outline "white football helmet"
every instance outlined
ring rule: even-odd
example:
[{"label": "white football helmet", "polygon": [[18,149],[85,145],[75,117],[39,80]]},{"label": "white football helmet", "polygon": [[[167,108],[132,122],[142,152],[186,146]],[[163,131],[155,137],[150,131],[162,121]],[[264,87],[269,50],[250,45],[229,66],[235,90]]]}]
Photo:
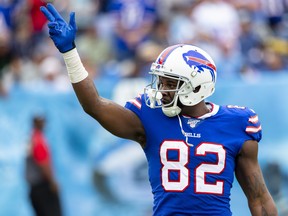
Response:
[{"label": "white football helmet", "polygon": [[[157,108],[161,107],[165,115],[172,117],[177,115],[181,112],[181,108],[178,105],[179,100],[184,106],[192,106],[198,104],[199,102],[212,95],[215,89],[216,77],[217,77],[215,64],[211,57],[203,50],[193,45],[180,44],[178,45],[171,46],[162,51],[162,52],[154,63],[152,63],[150,74],[152,75],[152,81],[144,90],[146,104],[151,108]],[[174,98],[171,103],[165,105],[161,103],[162,96],[162,92],[172,90],[167,90],[159,89],[159,77],[165,77],[171,79],[178,80],[177,88],[171,91],[175,92]]]}]

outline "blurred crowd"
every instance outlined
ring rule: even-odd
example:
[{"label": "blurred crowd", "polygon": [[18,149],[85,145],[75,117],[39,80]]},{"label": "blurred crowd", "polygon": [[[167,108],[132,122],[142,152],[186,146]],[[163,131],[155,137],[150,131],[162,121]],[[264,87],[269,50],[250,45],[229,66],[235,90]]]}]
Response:
[{"label": "blurred crowd", "polygon": [[117,78],[138,77],[146,78],[151,64],[165,46],[180,43],[188,43],[197,45],[210,53],[216,63],[218,74],[218,79],[223,80],[239,79],[248,82],[256,82],[263,73],[285,73],[288,68],[288,0],[72,0],[41,0],[0,0],[0,93],[2,97],[8,96],[11,91],[19,88],[42,93],[63,93],[71,91],[71,86],[69,82],[61,55],[56,49],[49,37],[46,24],[47,20],[40,11],[39,7],[51,1],[67,20],[71,11],[75,11],[78,28],[76,40],[76,45],[86,69],[96,80],[105,77]]},{"label": "blurred crowd", "polygon": [[[194,44],[206,50],[216,62],[219,82],[239,81],[251,83],[260,81],[262,76],[269,75],[288,74],[288,0],[0,0],[0,103],[12,94],[20,90],[42,95],[49,94],[70,94],[72,90],[62,57],[49,37],[46,18],[38,9],[49,2],[53,3],[68,22],[70,11],[75,11],[78,30],[75,43],[84,65],[97,84],[98,90],[123,105],[143,88],[146,83],[151,64],[165,47],[180,43]],[[98,188],[103,189],[103,184],[107,182],[113,186],[105,188],[106,197],[111,198],[110,194],[113,190],[115,200],[120,198],[129,202],[143,202],[144,198],[151,199],[145,194],[151,187],[145,184],[145,168],[139,159],[140,155],[133,153],[135,145],[115,138],[97,128],[98,133],[92,138],[93,144],[97,142],[92,153],[96,158],[94,175]],[[60,102],[57,106],[64,110],[59,116],[54,113],[54,107],[47,106],[54,121],[51,137],[56,140],[52,145],[57,145],[56,162],[61,171],[59,179],[70,178],[62,187],[69,186],[69,193],[62,193],[63,199],[75,206],[74,201],[83,202],[77,207],[83,212],[89,202],[86,192],[81,193],[72,180],[79,181],[85,171],[80,162],[76,169],[81,175],[70,171],[71,163],[64,176],[61,163],[69,161],[69,154],[63,157],[65,145],[64,132],[69,131],[73,141],[67,152],[71,151],[72,147],[78,150],[76,139],[79,135],[79,143],[86,143],[88,139],[84,134],[92,130],[85,123],[85,127],[79,127],[86,132],[79,131],[78,122],[70,119],[79,117],[68,102],[69,109]],[[23,99],[16,107],[8,106],[3,109],[11,112],[2,119],[2,137],[5,141],[2,150],[12,146],[7,144],[4,136],[19,138],[18,129],[27,123],[25,118],[36,103],[26,107],[25,112],[18,112],[20,107],[29,104]],[[278,189],[287,181],[287,173],[283,174],[277,164],[268,165],[264,174],[268,181],[268,185],[277,203],[282,209],[283,215],[287,215],[287,195]],[[282,109],[286,106],[278,106],[272,117],[267,117],[273,128],[273,121],[280,119],[281,126],[277,135],[281,137],[281,128],[286,128]],[[127,150],[133,158],[126,157],[124,162],[120,164],[114,158],[116,150],[121,151]],[[18,126],[7,127],[7,121],[15,117]],[[111,83],[115,83],[112,90],[106,90]],[[52,102],[43,103],[44,99],[39,102],[44,107]],[[8,129],[17,135],[6,135]],[[120,188],[115,182],[119,182],[120,174],[122,179]],[[137,179],[133,175],[132,170],[137,171]],[[15,196],[9,191],[11,196],[14,204]],[[136,190],[139,184],[144,191]],[[113,207],[110,202],[107,212]],[[280,104],[272,100],[271,104]],[[275,113],[282,117],[275,118]],[[276,94],[272,91],[270,97]],[[116,212],[120,215],[118,207]],[[277,96],[282,98],[277,91]],[[107,205],[107,199],[103,203]],[[136,157],[138,162],[133,161]]]}]

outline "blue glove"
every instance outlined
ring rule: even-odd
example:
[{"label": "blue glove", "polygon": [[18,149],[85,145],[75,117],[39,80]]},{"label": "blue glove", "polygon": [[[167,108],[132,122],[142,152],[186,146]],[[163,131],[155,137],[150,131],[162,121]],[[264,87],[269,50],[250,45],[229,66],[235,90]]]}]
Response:
[{"label": "blue glove", "polygon": [[70,18],[69,25],[67,23],[62,17],[51,3],[48,3],[46,7],[42,6],[40,8],[41,11],[49,21],[48,23],[49,33],[50,37],[53,41],[58,50],[62,53],[68,52],[69,51],[76,47],[74,42],[77,30],[77,28],[75,20],[75,12],[71,12],[70,14]]}]

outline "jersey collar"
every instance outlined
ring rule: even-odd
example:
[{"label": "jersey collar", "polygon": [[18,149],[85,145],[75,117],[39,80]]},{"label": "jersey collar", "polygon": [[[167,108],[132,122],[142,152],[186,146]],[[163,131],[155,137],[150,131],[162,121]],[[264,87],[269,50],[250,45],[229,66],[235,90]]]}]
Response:
[{"label": "jersey collar", "polygon": [[[198,117],[194,117],[194,118],[203,120],[204,119],[208,118],[217,114],[219,110],[219,105],[213,104],[215,103],[207,102],[206,103],[207,106],[210,110],[210,112]],[[181,115],[185,118],[190,118],[192,117],[185,115]]]}]

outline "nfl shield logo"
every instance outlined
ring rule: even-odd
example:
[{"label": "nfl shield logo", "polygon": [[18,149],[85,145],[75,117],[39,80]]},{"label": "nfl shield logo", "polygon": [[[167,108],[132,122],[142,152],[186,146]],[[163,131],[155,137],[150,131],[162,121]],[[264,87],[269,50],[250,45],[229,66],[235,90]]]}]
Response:
[{"label": "nfl shield logo", "polygon": [[189,119],[187,123],[191,128],[195,128],[196,126],[200,121],[201,120],[193,119]]}]

